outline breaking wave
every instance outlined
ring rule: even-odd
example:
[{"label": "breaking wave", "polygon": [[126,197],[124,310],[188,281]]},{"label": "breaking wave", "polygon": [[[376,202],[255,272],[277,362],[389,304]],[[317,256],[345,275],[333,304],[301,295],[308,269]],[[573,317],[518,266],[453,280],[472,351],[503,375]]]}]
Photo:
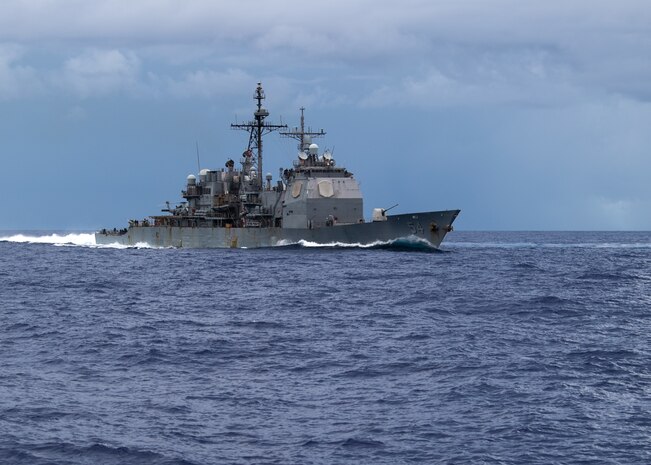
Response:
[{"label": "breaking wave", "polygon": [[376,241],[368,244],[358,243],[351,243],[335,242],[321,243],[304,240],[295,241],[285,240],[280,240],[275,247],[315,248],[344,248],[348,249],[352,248],[367,249],[380,249],[395,250],[416,251],[439,252],[442,251],[428,241],[424,239],[416,237],[407,237],[405,238],[400,238],[387,241]]},{"label": "breaking wave", "polygon": [[96,244],[94,233],[59,233],[39,234],[35,233],[29,234],[23,233],[19,233],[7,235],[0,234],[0,242],[26,243],[29,244],[48,244],[63,247],[80,247],[124,249],[131,248],[154,248],[146,243],[137,243],[134,247],[116,243],[110,244]]},{"label": "breaking wave", "polygon": [[9,242],[39,244],[65,245],[86,246],[96,246],[94,233],[76,233],[58,234],[56,233],[41,235],[19,233],[6,236],[0,236],[0,241]]}]

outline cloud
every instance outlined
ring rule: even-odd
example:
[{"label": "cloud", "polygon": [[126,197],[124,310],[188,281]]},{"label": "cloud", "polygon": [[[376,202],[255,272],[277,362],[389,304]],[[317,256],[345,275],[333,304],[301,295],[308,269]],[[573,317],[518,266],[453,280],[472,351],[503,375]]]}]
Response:
[{"label": "cloud", "polygon": [[570,104],[583,97],[584,92],[576,81],[572,65],[559,51],[540,48],[523,48],[503,47],[502,49],[486,50],[480,52],[457,49],[451,59],[448,52],[440,54],[433,62],[438,65],[414,70],[408,75],[381,84],[360,101],[363,106],[432,106],[506,104],[543,105],[561,105]]},{"label": "cloud", "polygon": [[186,98],[199,97],[208,98],[220,95],[228,95],[232,93],[241,91],[243,82],[250,83],[254,83],[254,78],[244,71],[237,69],[228,69],[224,71],[202,70],[198,70],[187,73],[179,79],[174,79],[170,77],[165,77],[161,78],[154,75],[151,76],[152,81],[157,81],[165,92],[170,95],[180,98]]},{"label": "cloud", "polygon": [[22,47],[12,44],[0,44],[0,100],[7,100],[30,96],[39,93],[42,89],[35,70],[28,66],[24,66],[18,63],[24,52]]},{"label": "cloud", "polygon": [[[127,7],[119,0],[61,0],[56,2],[28,0],[0,3],[0,38],[31,50],[46,42],[60,45],[63,54],[89,46],[91,51],[66,60],[60,84],[83,96],[119,92],[185,95],[203,96],[214,95],[219,85],[228,85],[235,69],[248,78],[272,69],[275,76],[304,81],[319,76],[325,93],[337,94],[340,101],[350,100],[335,88],[349,83],[353,75],[368,75],[367,98],[357,99],[366,105],[380,102],[409,104],[509,103],[558,104],[574,99],[616,94],[643,101],[651,100],[651,62],[651,13],[646,0],[622,0],[615,3],[580,0],[569,2],[490,0],[483,2],[457,2],[430,0],[325,2],[306,8],[300,0],[217,2],[205,0],[133,0]],[[27,67],[0,61],[0,78],[5,93],[15,85],[16,77],[40,68],[35,58]]]},{"label": "cloud", "polygon": [[116,50],[102,50],[94,49],[87,51],[80,55],[67,59],[60,74],[54,78],[55,84],[83,98],[123,91],[134,91],[138,86],[140,70],[140,61],[135,53]]}]

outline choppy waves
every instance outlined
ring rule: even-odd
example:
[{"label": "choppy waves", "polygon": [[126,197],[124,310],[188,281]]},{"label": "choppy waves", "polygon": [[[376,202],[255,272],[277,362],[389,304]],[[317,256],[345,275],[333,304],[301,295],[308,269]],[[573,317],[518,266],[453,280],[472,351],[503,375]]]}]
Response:
[{"label": "choppy waves", "polygon": [[444,244],[448,248],[486,248],[509,249],[519,249],[526,248],[530,249],[537,248],[569,248],[614,249],[647,249],[651,248],[651,243],[623,243],[619,242],[605,243],[592,242],[580,243],[545,243],[523,242],[473,242],[451,241]]},{"label": "choppy waves", "polygon": [[626,246],[651,243],[650,234],[557,233],[455,233],[442,246],[448,253],[419,253],[379,244],[369,248],[298,244],[257,250],[156,250],[96,248],[88,235],[45,234],[42,242],[17,238],[0,242],[0,399],[0,462],[20,465],[278,463],[324,464],[467,463],[651,463],[649,407],[651,300],[651,248]]}]

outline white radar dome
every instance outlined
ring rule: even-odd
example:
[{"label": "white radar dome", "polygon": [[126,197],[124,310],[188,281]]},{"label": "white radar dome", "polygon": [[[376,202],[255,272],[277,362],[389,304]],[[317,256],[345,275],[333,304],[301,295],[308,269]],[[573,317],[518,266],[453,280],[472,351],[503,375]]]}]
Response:
[{"label": "white radar dome", "polygon": [[309,147],[310,154],[316,155],[318,152],[318,145],[314,143],[311,143]]}]

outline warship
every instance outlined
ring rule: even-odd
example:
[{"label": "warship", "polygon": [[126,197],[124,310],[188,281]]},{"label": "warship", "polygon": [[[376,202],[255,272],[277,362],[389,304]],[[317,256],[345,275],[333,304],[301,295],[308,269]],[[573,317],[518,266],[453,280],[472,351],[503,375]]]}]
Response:
[{"label": "warship", "polygon": [[[161,215],[151,216],[143,220],[130,220],[127,228],[103,229],[95,233],[96,244],[118,244],[128,246],[146,245],[156,247],[211,248],[250,248],[280,246],[301,243],[356,245],[390,244],[399,241],[415,242],[438,248],[447,233],[453,230],[453,223],[461,210],[434,211],[389,215],[390,208],[373,208],[371,221],[364,221],[363,199],[359,184],[351,172],[336,163],[331,151],[321,151],[313,139],[326,135],[323,130],[315,131],[305,127],[304,108],[301,108],[300,126],[290,129],[284,124],[272,124],[266,120],[270,113],[262,105],[266,95],[260,82],[253,95],[257,105],[251,121],[233,124],[230,128],[249,132],[249,140],[237,167],[234,160],[228,158],[223,169],[201,169],[197,175],[187,175],[185,188],[180,192],[185,200],[173,207],[168,203]],[[281,169],[275,184],[271,174],[263,175],[263,136],[272,132],[298,140],[298,154],[290,168]]]}]

